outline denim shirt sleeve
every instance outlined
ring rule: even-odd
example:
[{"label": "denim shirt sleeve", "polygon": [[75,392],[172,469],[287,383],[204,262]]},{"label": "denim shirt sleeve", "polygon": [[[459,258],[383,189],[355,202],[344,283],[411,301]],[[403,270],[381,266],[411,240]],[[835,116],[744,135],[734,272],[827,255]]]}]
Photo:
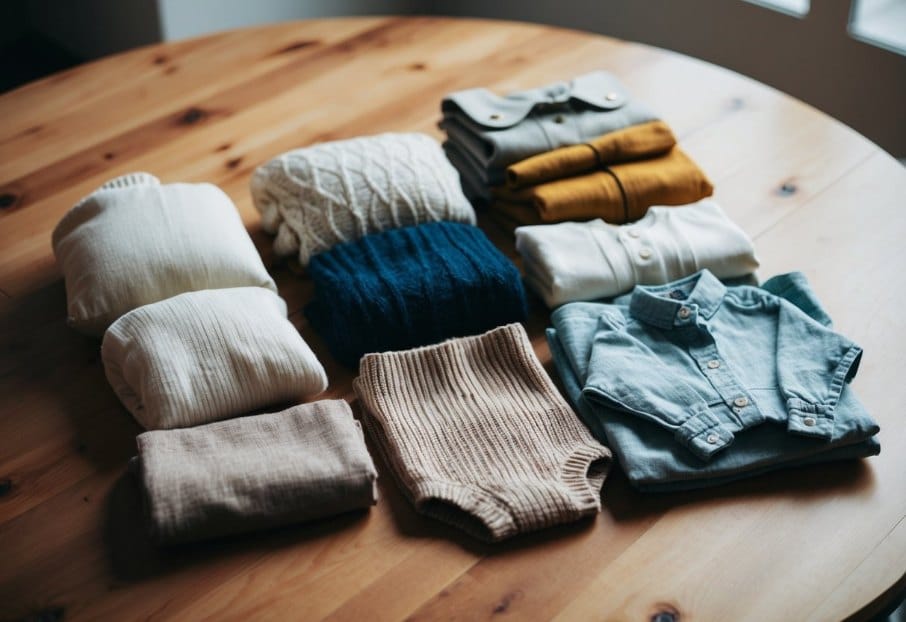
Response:
[{"label": "denim shirt sleeve", "polygon": [[691,387],[680,379],[680,375],[639,340],[625,330],[625,320],[619,312],[605,312],[600,316],[589,363],[589,376],[583,392],[584,398],[645,419],[672,431],[676,440],[703,460],[708,460],[717,452],[726,447],[733,441],[734,435],[709,410],[707,402]]},{"label": "denim shirt sleeve", "polygon": [[832,437],[834,425],[834,410],[844,386],[855,376],[861,357],[862,349],[848,339],[813,319],[787,300],[780,300],[776,364],[780,388],[786,400],[788,413],[788,431],[805,436],[827,439]]}]

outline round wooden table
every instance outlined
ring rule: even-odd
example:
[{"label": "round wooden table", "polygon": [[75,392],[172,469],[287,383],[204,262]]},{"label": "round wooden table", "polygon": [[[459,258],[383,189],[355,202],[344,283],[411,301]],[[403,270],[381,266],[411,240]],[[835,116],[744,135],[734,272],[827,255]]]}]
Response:
[{"label": "round wooden table", "polygon": [[[870,616],[903,587],[906,564],[906,446],[904,366],[906,290],[906,170],[871,142],[812,108],[738,74],[674,53],[579,32],[515,23],[434,18],[359,18],[288,23],[139,49],[49,77],[0,97],[0,585],[0,618],[43,614],[45,619],[340,619],[459,618],[671,620],[826,620]],[[450,91],[482,85],[501,92],[564,79],[595,69],[609,69],[674,128],[682,146],[714,180],[719,203],[755,239],[763,277],[797,269],[805,272],[842,331],[867,352],[853,387],[882,426],[878,458],[781,472],[710,490],[661,495],[635,493],[618,471],[603,486],[603,512],[595,519],[490,546],[413,512],[379,461],[381,501],[368,512],[161,552],[144,539],[134,486],[124,471],[139,430],[105,381],[97,343],[64,326],[65,292],[49,246],[52,227],[74,202],[111,177],[133,170],[150,171],[165,181],[208,181],[219,185],[234,199],[293,312],[292,318],[324,362],[333,386],[326,396],[353,399],[350,374],[334,363],[299,311],[310,294],[310,282],[275,260],[249,196],[251,170],[279,152],[311,143],[385,131],[425,131],[438,137],[439,99]],[[539,309],[528,323],[538,354],[553,372],[542,332],[548,317]],[[492,239],[514,257],[511,237],[483,222]]]}]

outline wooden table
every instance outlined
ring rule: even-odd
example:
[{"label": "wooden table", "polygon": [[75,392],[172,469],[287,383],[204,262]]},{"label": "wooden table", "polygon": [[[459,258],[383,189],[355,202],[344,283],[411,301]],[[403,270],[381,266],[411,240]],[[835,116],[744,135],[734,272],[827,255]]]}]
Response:
[{"label": "wooden table", "polygon": [[[49,619],[339,619],[460,618],[672,620],[825,620],[867,616],[904,585],[906,562],[906,427],[904,423],[906,172],[896,161],[850,129],[797,101],[735,73],[663,50],[560,29],[514,23],[432,18],[365,18],[289,23],[139,49],[50,77],[0,97],[0,521],[0,618],[42,613]],[[620,473],[611,474],[603,489],[604,512],[595,519],[493,545],[481,544],[446,526],[414,514],[379,461],[382,500],[370,512],[170,551],[155,551],[142,536],[134,485],[123,473],[139,430],[105,381],[97,343],[65,327],[65,292],[50,249],[50,230],[71,204],[109,178],[133,170],[148,170],[166,181],[211,181],[232,196],[294,313],[291,317],[325,363],[333,385],[328,396],[354,399],[348,374],[334,363],[299,311],[310,294],[310,283],[274,260],[247,191],[251,170],[278,152],[310,143],[384,131],[421,130],[438,136],[439,99],[449,91],[482,85],[501,91],[547,83],[603,67],[619,75],[633,94],[657,109],[716,184],[716,199],[756,241],[764,277],[798,268],[806,273],[843,332],[867,351],[854,388],[880,423],[883,452],[878,458],[779,473],[707,491],[662,495],[635,493]],[[551,367],[542,332],[548,318],[539,311],[529,323],[538,355]],[[484,222],[494,240],[512,255],[512,240]]]}]

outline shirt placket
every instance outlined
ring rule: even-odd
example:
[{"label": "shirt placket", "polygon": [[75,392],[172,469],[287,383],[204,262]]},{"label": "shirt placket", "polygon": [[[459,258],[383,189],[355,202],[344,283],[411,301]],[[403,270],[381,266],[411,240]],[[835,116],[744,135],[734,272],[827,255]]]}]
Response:
[{"label": "shirt placket", "polygon": [[700,317],[697,305],[682,305],[677,313],[677,324],[684,331],[687,353],[694,359],[701,372],[721,398],[730,411],[727,415],[728,427],[734,432],[752,427],[765,421],[764,415],[760,412],[754,399],[744,387],[720,353],[713,335],[706,321]]}]

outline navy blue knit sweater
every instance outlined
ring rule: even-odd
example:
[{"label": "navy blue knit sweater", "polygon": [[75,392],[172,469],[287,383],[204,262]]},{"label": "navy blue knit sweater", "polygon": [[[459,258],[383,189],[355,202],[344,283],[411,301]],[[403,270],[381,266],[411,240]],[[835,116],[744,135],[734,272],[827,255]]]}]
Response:
[{"label": "navy blue knit sweater", "polygon": [[453,337],[480,333],[500,325],[526,319],[525,295],[518,270],[487,238],[478,227],[452,222],[434,222],[372,234],[352,242],[341,244],[312,258],[308,269],[315,286],[313,300],[305,309],[306,316],[325,340],[333,355],[346,366],[355,367],[364,353],[406,349],[434,343]]}]

